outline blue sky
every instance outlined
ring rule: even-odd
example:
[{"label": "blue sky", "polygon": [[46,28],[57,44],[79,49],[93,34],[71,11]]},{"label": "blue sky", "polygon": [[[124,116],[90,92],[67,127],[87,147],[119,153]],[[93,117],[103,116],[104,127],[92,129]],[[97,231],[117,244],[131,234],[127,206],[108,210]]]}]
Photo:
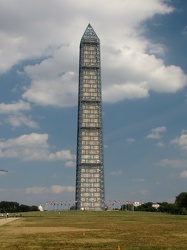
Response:
[{"label": "blue sky", "polygon": [[76,150],[79,44],[79,42],[89,22],[101,40],[103,115],[104,152],[105,166],[105,190],[107,203],[111,200],[148,202],[146,201],[164,201],[173,202],[180,192],[186,191],[187,173],[187,65],[186,61],[187,41],[187,2],[179,0],[132,0],[100,1],[82,0],[78,1],[68,0],[43,0],[35,1],[9,0],[0,2],[0,151],[0,169],[7,169],[7,173],[0,172],[0,200],[8,200],[31,205],[40,203],[44,206],[47,201],[53,201],[73,203],[75,195],[75,172]]}]

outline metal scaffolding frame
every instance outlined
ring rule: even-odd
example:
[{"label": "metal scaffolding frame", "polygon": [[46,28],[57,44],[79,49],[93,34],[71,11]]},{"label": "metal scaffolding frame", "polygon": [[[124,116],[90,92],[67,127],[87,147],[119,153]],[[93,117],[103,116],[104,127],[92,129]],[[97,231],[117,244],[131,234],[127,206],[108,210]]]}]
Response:
[{"label": "metal scaffolding frame", "polygon": [[82,37],[80,44],[79,73],[79,87],[78,110],[78,119],[77,142],[77,153],[76,176],[76,206],[78,210],[82,209],[89,210],[103,210],[105,205],[104,198],[105,200],[104,187],[104,172],[103,149],[102,111],[101,84],[100,50],[100,41],[98,37],[90,24],[89,24],[85,32]]}]

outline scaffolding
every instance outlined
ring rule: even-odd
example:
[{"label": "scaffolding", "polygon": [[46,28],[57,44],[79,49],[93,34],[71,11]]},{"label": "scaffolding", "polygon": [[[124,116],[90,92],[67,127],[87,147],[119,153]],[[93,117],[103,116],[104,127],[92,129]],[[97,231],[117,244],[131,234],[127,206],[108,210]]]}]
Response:
[{"label": "scaffolding", "polygon": [[82,37],[80,44],[79,71],[79,87],[78,110],[78,119],[77,142],[77,153],[76,176],[76,206],[78,210],[84,209],[85,210],[103,210],[105,205],[104,198],[104,173],[103,150],[102,112],[101,85],[100,55],[100,41],[98,37],[90,24],[89,24],[85,32]]}]

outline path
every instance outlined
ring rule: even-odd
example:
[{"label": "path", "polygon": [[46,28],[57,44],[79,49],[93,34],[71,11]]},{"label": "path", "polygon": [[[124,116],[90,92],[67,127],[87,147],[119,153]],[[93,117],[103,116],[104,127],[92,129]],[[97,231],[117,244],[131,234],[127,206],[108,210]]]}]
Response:
[{"label": "path", "polygon": [[1,226],[8,223],[13,221],[17,219],[20,219],[18,218],[2,218],[4,219],[0,219],[0,226]]}]

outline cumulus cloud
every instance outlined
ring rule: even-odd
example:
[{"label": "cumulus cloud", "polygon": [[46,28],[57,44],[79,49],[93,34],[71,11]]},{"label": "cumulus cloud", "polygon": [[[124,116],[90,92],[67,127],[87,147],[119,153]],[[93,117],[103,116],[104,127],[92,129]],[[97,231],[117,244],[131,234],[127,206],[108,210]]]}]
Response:
[{"label": "cumulus cloud", "polygon": [[134,193],[135,192],[131,192],[132,197],[137,195],[138,193],[138,196],[144,196],[142,197],[149,196],[150,195],[150,191],[149,190],[141,189],[143,190],[138,190],[138,191]]},{"label": "cumulus cloud", "polygon": [[185,159],[164,159],[160,161],[159,164],[161,166],[166,167],[164,166],[175,168],[185,168],[187,165],[187,160]]},{"label": "cumulus cloud", "polygon": [[33,134],[26,135],[22,135],[19,137],[13,139],[9,139],[5,141],[1,141],[0,144],[0,158],[17,158],[22,160],[31,161],[33,160],[54,161],[58,160],[63,161],[74,161],[75,159],[75,155],[71,154],[72,153],[68,150],[63,150],[55,152],[50,152],[51,147],[48,143],[48,134],[43,134],[31,133]]},{"label": "cumulus cloud", "polygon": [[146,196],[150,194],[150,191],[146,190],[142,190],[138,191],[139,194],[143,196]]},{"label": "cumulus cloud", "polygon": [[186,134],[187,132],[187,130],[183,129],[181,132],[181,134]]},{"label": "cumulus cloud", "polygon": [[157,127],[152,129],[150,134],[147,135],[146,138],[151,139],[158,139],[162,138],[163,134],[163,133],[167,131],[167,128],[164,126],[160,126],[162,127]]},{"label": "cumulus cloud", "polygon": [[114,103],[121,100],[126,99],[130,99],[147,97],[148,95],[148,91],[145,87],[144,89],[144,83],[136,83],[138,84],[130,83],[125,83],[123,84],[111,84],[111,86],[107,88],[107,87],[104,88],[103,93],[103,100],[106,102],[112,102]]},{"label": "cumulus cloud", "polygon": [[58,151],[54,153],[50,153],[48,156],[48,159],[51,160],[72,160],[76,158],[71,154],[72,153],[68,150],[61,150],[63,151]]},{"label": "cumulus cloud", "polygon": [[66,161],[65,164],[66,167],[75,167],[75,161]]},{"label": "cumulus cloud", "polygon": [[187,179],[187,170],[185,170],[180,173],[180,177],[183,178]]},{"label": "cumulus cloud", "polygon": [[121,176],[122,175],[122,171],[120,170],[118,171],[114,171],[110,172],[111,175],[116,176]]},{"label": "cumulus cloud", "polygon": [[59,193],[57,194],[62,193],[66,191],[69,192],[74,192],[75,191],[75,187],[71,186],[63,186],[55,185],[51,187],[51,191],[54,193]]},{"label": "cumulus cloud", "polygon": [[171,144],[173,144],[184,150],[187,150],[187,134],[182,134],[176,138],[172,140],[171,139]]},{"label": "cumulus cloud", "polygon": [[0,171],[0,176],[5,175],[8,173],[1,170]]},{"label": "cumulus cloud", "polygon": [[185,26],[182,32],[182,34],[186,36],[187,38],[187,26]]},{"label": "cumulus cloud", "polygon": [[23,111],[27,111],[31,109],[30,104],[27,102],[22,101],[24,100],[20,100],[16,103],[9,104],[1,103],[0,104],[0,114],[7,114]]},{"label": "cumulus cloud", "polygon": [[38,128],[39,126],[36,122],[32,120],[23,114],[21,113],[16,113],[18,114],[8,116],[5,120],[5,122],[6,122],[12,126],[15,127],[19,127],[24,125],[30,128]]},{"label": "cumulus cloud", "polygon": [[80,39],[89,21],[101,39],[102,63],[103,101],[113,103],[125,99],[144,98],[149,96],[150,90],[162,93],[173,93],[185,86],[187,82],[187,77],[179,66],[171,65],[166,65],[162,59],[159,59],[159,54],[163,56],[166,49],[165,45],[161,44],[155,44],[144,36],[146,29],[144,29],[145,22],[156,14],[165,15],[175,11],[167,2],[160,0],[145,0],[141,1],[131,0],[126,0],[122,1],[118,0],[114,2],[108,0],[98,1],[85,0],[77,1],[71,0],[67,1],[49,0],[46,4],[46,1],[42,0],[38,2],[31,1],[24,5],[21,0],[0,1],[0,20],[1,24],[0,35],[0,47],[2,48],[0,62],[0,73],[8,71],[14,65],[21,61],[39,58],[41,61],[34,65],[27,65],[24,69],[24,73],[31,78],[30,84],[24,91],[22,97],[30,102],[42,105],[50,105],[63,107],[73,106],[77,104],[78,75],[78,63],[79,45]]},{"label": "cumulus cloud", "polygon": [[165,144],[162,142],[158,142],[156,145],[156,146],[161,148],[165,147]]},{"label": "cumulus cloud", "polygon": [[39,194],[37,195],[46,194],[60,194],[66,192],[71,193],[75,191],[75,187],[71,186],[66,186],[54,185],[50,187],[34,187],[26,188],[25,191],[26,194]]},{"label": "cumulus cloud", "polygon": [[126,141],[128,144],[131,144],[135,142],[135,139],[133,138],[127,138]]},{"label": "cumulus cloud", "polygon": [[20,100],[17,102],[9,104],[1,103],[0,104],[0,115],[3,115],[7,117],[4,120],[4,121],[14,127],[19,127],[24,125],[31,128],[38,128],[38,124],[30,118],[26,116],[23,112],[30,111],[31,109],[30,103],[26,102],[22,101],[24,100]]},{"label": "cumulus cloud", "polygon": [[164,55],[165,51],[167,50],[165,46],[162,44],[150,44],[150,45],[147,52],[150,54],[159,55]]},{"label": "cumulus cloud", "polygon": [[169,66],[165,66],[163,60],[159,59],[154,55],[150,55],[145,53],[145,51],[140,51],[135,48],[131,46],[124,49],[117,54],[113,55],[107,59],[103,66],[105,71],[108,71],[106,77],[104,74],[103,101],[110,102],[114,102],[126,99],[143,98],[149,96],[150,89],[151,90],[161,93],[173,93],[182,88],[186,85],[187,81],[187,77],[179,67],[173,65]]},{"label": "cumulus cloud", "polygon": [[[64,68],[61,64],[58,64],[58,60],[48,59],[39,65],[31,66],[26,66],[25,70],[29,76],[33,79],[29,88],[25,92],[22,97],[30,101],[44,106],[48,105],[59,106],[72,106],[77,104],[77,90],[78,88],[77,83],[78,75],[75,71],[71,71],[61,72],[61,67]],[[59,52],[59,53],[63,58],[63,56],[67,57],[69,56]],[[44,63],[48,66],[45,65],[46,70],[42,69]],[[49,68],[54,69],[48,72]]]},{"label": "cumulus cloud", "polygon": [[139,179],[133,179],[133,182],[145,182],[145,179],[141,178],[137,178]]}]

